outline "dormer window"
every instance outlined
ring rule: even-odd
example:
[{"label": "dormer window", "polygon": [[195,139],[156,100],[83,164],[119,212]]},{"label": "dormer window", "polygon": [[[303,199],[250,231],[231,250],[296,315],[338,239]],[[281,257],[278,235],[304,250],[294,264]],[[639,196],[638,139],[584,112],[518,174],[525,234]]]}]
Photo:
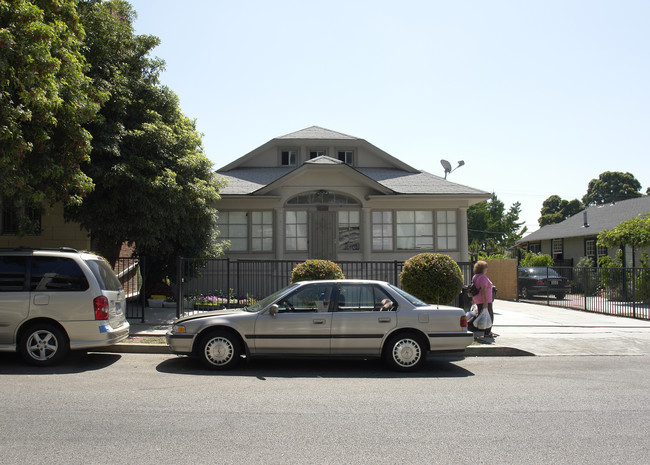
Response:
[{"label": "dormer window", "polygon": [[352,165],[353,163],[353,151],[351,150],[346,150],[344,151],[338,151],[338,159],[344,163],[348,165]]},{"label": "dormer window", "polygon": [[281,165],[284,166],[294,166],[296,165],[297,157],[297,151],[295,150],[284,150],[282,151],[281,152]]},{"label": "dormer window", "polygon": [[326,150],[315,149],[311,149],[309,152],[309,158],[312,159],[313,159],[320,156],[325,156],[327,155]]}]

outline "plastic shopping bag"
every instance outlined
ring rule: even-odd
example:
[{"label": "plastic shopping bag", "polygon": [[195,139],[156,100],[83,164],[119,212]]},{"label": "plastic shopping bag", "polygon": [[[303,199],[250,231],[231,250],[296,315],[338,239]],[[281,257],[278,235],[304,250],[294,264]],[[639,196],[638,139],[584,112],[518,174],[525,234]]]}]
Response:
[{"label": "plastic shopping bag", "polygon": [[476,304],[472,304],[470,311],[469,310],[466,314],[467,321],[468,323],[473,321],[478,315],[478,308]]},{"label": "plastic shopping bag", "polygon": [[473,321],[473,325],[477,328],[483,330],[492,327],[492,321],[487,308],[484,308],[475,320]]}]

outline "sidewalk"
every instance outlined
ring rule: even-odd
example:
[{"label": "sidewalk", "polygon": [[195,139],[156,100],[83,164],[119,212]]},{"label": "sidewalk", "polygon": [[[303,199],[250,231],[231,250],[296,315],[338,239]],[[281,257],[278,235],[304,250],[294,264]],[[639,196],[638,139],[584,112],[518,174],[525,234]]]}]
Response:
[{"label": "sidewalk", "polygon": [[[605,315],[533,304],[497,300],[494,304],[495,324],[492,331],[499,335],[493,344],[474,344],[466,350],[465,356],[561,356],[592,355],[650,355],[650,321]],[[145,312],[145,323],[133,322],[131,326],[131,338],[160,338],[160,343],[142,343],[126,342],[104,349],[111,352],[156,353],[164,354],[169,353],[163,337],[175,317],[175,309],[163,308],[159,309],[147,308]]]}]

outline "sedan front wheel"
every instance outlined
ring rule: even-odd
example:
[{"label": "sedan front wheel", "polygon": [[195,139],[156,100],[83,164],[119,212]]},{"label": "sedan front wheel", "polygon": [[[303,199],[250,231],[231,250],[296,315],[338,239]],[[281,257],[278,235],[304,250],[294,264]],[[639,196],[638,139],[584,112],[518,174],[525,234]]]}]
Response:
[{"label": "sedan front wheel", "polygon": [[231,332],[219,330],[220,331],[212,331],[202,338],[199,348],[199,356],[204,365],[212,369],[224,370],[233,368],[240,362],[242,352],[240,339]]}]

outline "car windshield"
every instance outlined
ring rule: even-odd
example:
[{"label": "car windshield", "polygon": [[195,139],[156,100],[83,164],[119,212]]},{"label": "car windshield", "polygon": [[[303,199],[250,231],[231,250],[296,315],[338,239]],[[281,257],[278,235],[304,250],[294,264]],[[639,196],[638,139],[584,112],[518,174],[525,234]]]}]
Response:
[{"label": "car windshield", "polygon": [[403,290],[391,284],[389,284],[390,288],[398,293],[407,300],[415,306],[419,307],[423,306],[427,306],[429,305],[415,297]]},{"label": "car windshield", "polygon": [[282,295],[287,292],[297,287],[297,284],[293,284],[275,292],[252,305],[245,308],[246,311],[253,313],[259,312],[265,308]]}]

